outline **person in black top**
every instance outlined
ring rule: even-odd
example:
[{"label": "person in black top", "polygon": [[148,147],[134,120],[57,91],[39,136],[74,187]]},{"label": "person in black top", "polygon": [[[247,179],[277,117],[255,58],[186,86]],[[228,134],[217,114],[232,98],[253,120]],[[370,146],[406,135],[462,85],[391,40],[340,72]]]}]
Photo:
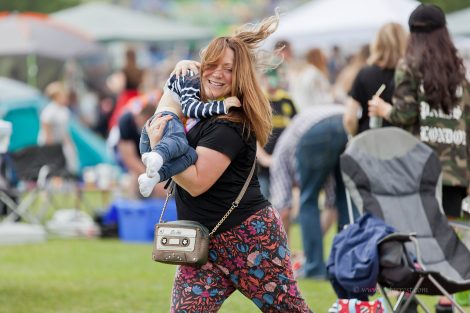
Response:
[{"label": "person in black top", "polygon": [[[279,17],[274,15],[254,27],[242,29],[233,36],[215,38],[202,53],[200,66],[201,100],[218,99],[235,96],[241,101],[241,108],[237,108],[225,115],[202,120],[187,133],[188,142],[196,150],[198,157],[196,163],[172,178],[177,184],[175,197],[179,219],[200,222],[212,230],[228,210],[242,188],[255,162],[257,140],[264,147],[271,131],[271,111],[269,102],[261,90],[255,74],[255,48],[277,28]],[[259,309],[266,312],[310,312],[300,293],[293,275],[287,241],[287,237],[278,214],[260,192],[258,180],[255,174],[251,180],[247,190],[240,203],[210,238],[209,261],[201,267],[178,266],[172,293],[171,312],[216,312],[227,297],[237,290],[252,300]],[[152,147],[158,142],[169,117],[157,117],[146,127]],[[196,69],[198,63],[185,62]]]},{"label": "person in black top", "polygon": [[[115,145],[112,144],[116,160],[123,170],[128,173],[133,188],[131,188],[129,195],[134,198],[141,198],[137,187],[138,176],[145,172],[145,166],[142,164],[139,151],[139,142],[141,130],[145,124],[146,120],[152,116],[155,110],[156,105],[153,103],[136,103],[136,105],[131,106],[131,109],[123,114],[118,121],[118,132],[119,134]],[[163,196],[163,188],[162,183],[159,187],[153,190],[153,196]]]},{"label": "person in black top", "polygon": [[[368,102],[375,94],[382,84],[385,84],[385,89],[381,96],[385,101],[390,102],[394,89],[394,78],[395,68],[399,60],[405,53],[407,33],[400,24],[394,23],[386,23],[379,31],[375,40],[370,47],[371,54],[368,60],[368,64],[361,69],[357,75],[349,92],[349,96],[346,105],[346,111],[343,117],[343,123],[345,128],[350,135],[355,135],[369,129]],[[391,125],[385,121],[384,126]]]}]

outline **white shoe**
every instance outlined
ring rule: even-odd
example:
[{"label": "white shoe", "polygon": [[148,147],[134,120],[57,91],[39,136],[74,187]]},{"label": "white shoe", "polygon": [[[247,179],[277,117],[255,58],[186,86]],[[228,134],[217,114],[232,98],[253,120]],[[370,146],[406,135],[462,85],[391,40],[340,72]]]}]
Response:
[{"label": "white shoe", "polygon": [[143,197],[149,197],[153,190],[156,184],[159,183],[160,179],[158,172],[153,178],[148,177],[145,173],[141,174],[138,178],[139,190]]},{"label": "white shoe", "polygon": [[163,164],[163,160],[160,154],[156,153],[158,152],[153,152],[145,153],[142,156],[142,161],[146,167],[146,173],[149,178],[151,178],[157,175],[159,171]]}]

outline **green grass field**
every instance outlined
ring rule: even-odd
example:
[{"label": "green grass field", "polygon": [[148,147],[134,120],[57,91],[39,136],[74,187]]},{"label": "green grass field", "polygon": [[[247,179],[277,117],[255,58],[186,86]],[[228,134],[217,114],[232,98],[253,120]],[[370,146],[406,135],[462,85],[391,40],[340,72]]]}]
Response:
[{"label": "green grass field", "polygon": [[[43,244],[0,247],[0,312],[68,312],[168,312],[169,300],[175,266],[154,263],[150,258],[151,244],[131,244],[113,240],[59,239],[53,239]],[[325,311],[334,300],[334,293],[327,282],[300,281],[300,286],[310,306],[320,312]],[[257,308],[240,294],[236,293],[225,302],[221,312],[255,312]]]},{"label": "green grass field", "polygon": [[[0,312],[11,313],[61,312],[66,313],[113,312],[168,312],[170,295],[175,268],[174,266],[156,263],[151,260],[151,244],[130,244],[116,240],[52,239],[43,244],[8,246],[0,246]],[[335,295],[329,283],[307,280],[300,280],[299,285],[305,299],[315,312],[326,312],[335,300]],[[224,304],[220,312],[232,313],[257,312],[256,307],[239,293],[235,293]],[[291,242],[292,250],[300,250],[299,228],[295,226],[291,234]],[[331,231],[327,236],[325,250],[329,251],[332,235]],[[427,298],[426,302],[431,306],[436,300]]]}]

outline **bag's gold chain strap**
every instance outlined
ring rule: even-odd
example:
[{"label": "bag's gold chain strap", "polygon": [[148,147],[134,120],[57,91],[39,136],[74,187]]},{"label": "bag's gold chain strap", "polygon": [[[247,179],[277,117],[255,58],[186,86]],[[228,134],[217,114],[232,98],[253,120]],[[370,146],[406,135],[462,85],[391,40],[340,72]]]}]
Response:
[{"label": "bag's gold chain strap", "polygon": [[167,206],[167,204],[173,192],[174,184],[174,182],[172,181],[169,186],[168,189],[167,194],[162,210],[159,220],[159,223],[162,223],[162,219]]},{"label": "bag's gold chain strap", "polygon": [[243,187],[239,194],[235,200],[232,204],[231,207],[216,225],[212,230],[209,235],[212,236],[220,226],[228,217],[235,208],[238,207],[239,203],[243,197],[253,176],[256,165],[256,157],[255,159],[249,175],[246,181],[245,182]]},{"label": "bag's gold chain strap", "polygon": [[[232,212],[238,206],[246,191],[254,173],[254,172],[256,165],[256,157],[255,159],[249,175],[246,181],[245,182],[243,187],[239,194],[235,200],[232,204],[230,208],[216,225],[212,230],[209,235],[212,236],[220,226],[228,217]],[[159,219],[159,223],[163,222],[162,221],[163,215],[170,197],[173,193],[175,183],[173,180],[168,188],[168,190],[164,205]]]}]

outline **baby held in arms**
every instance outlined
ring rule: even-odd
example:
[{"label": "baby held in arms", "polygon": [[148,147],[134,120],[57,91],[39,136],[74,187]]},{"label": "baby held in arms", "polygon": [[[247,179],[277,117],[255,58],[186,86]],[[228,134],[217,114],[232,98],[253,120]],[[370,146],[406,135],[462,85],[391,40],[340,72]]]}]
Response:
[{"label": "baby held in arms", "polygon": [[[152,147],[149,138],[146,127],[142,129],[139,147],[143,162],[146,167],[146,173],[140,175],[138,179],[140,193],[145,197],[149,196],[157,183],[164,181],[181,172],[196,162],[197,158],[196,151],[188,143],[185,133],[201,119],[218,115],[227,114],[230,108],[241,106],[239,99],[235,97],[229,97],[222,100],[210,100],[206,102],[201,101],[200,90],[200,82],[199,77],[190,74],[186,76],[180,76],[172,75],[165,85],[165,90],[154,115],[145,125],[149,126],[155,117],[166,117],[167,121],[161,140]],[[185,125],[182,121],[187,118]]]}]

